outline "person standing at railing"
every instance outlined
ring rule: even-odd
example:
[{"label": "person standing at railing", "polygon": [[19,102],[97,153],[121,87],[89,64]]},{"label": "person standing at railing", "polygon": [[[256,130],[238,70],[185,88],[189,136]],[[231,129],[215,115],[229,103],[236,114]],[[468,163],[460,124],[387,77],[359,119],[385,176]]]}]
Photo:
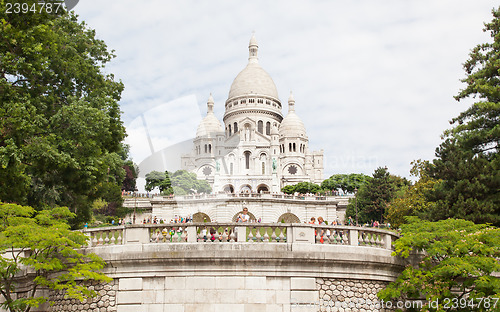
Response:
[{"label": "person standing at railing", "polygon": [[[324,225],[322,226],[326,225],[324,220],[323,217],[319,216],[318,219],[318,224],[320,225]],[[324,241],[323,237],[324,235],[324,231],[322,228],[320,231],[320,243],[323,243]]]},{"label": "person standing at railing", "polygon": [[243,208],[243,213],[238,216],[237,222],[249,222],[250,220],[250,216],[248,214],[248,208],[244,207],[246,208]]}]

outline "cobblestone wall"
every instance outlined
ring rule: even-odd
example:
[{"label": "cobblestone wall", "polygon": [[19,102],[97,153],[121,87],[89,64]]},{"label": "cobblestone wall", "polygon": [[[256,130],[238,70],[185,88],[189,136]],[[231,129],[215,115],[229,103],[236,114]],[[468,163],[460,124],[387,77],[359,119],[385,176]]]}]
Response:
[{"label": "cobblestone wall", "polygon": [[75,299],[65,299],[63,294],[55,293],[50,297],[55,302],[49,311],[52,312],[65,312],[69,311],[84,312],[117,312],[116,301],[116,296],[118,289],[118,280],[114,280],[107,284],[103,284],[91,283],[88,288],[96,291],[97,296],[88,299],[83,302]]},{"label": "cobblestone wall", "polygon": [[341,279],[317,278],[316,283],[317,290],[319,291],[319,299],[320,307],[319,311],[338,312],[350,311],[355,312],[380,312],[393,311],[388,309],[383,308],[377,296],[377,292],[384,288],[388,284],[378,281],[368,281]]}]

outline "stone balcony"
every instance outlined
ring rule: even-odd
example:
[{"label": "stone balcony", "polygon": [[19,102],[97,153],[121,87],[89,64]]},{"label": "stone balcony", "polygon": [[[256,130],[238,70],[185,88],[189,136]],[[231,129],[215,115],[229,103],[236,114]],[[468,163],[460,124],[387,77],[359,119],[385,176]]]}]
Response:
[{"label": "stone balcony", "polygon": [[83,230],[90,238],[88,247],[96,247],[109,245],[146,244],[150,243],[165,244],[190,243],[195,244],[215,244],[219,243],[228,244],[234,243],[257,244],[276,243],[280,244],[289,243],[296,243],[330,245],[344,245],[355,246],[360,248],[371,247],[391,250],[393,241],[398,238],[397,234],[390,231],[373,228],[346,226],[273,223],[268,224],[260,223],[175,223],[171,224],[159,224],[127,225]]}]

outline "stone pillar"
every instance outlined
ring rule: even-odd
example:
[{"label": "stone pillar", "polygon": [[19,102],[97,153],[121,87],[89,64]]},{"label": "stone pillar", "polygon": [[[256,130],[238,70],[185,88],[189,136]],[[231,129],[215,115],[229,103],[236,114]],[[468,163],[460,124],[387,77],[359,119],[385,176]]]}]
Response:
[{"label": "stone pillar", "polygon": [[149,243],[150,241],[149,232],[149,228],[144,227],[140,226],[142,227],[125,227],[124,232],[124,244],[136,244],[134,243],[142,244]]},{"label": "stone pillar", "polygon": [[242,226],[236,226],[235,229],[236,229],[237,241],[239,243],[245,243],[246,241],[246,227]]},{"label": "stone pillar", "polygon": [[356,229],[349,229],[349,245],[356,246],[358,246],[358,230]]},{"label": "stone pillar", "polygon": [[387,233],[387,234],[384,235],[384,245],[382,247],[386,249],[391,250],[392,248],[392,235]]},{"label": "stone pillar", "polygon": [[313,227],[305,226],[292,226],[290,232],[290,228],[287,229],[287,235],[292,232],[292,238],[287,241],[294,243],[305,243],[314,244],[315,242],[315,230]]},{"label": "stone pillar", "polygon": [[187,232],[187,242],[190,243],[196,243],[197,241],[197,235],[196,226],[192,225],[190,226],[188,226],[186,230]]}]

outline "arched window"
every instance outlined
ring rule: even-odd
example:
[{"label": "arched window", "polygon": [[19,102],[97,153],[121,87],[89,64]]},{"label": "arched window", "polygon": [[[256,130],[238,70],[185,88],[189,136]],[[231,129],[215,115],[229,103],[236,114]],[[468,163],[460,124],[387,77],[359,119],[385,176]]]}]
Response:
[{"label": "arched window", "polygon": [[207,144],[205,144],[204,147],[205,153],[207,153]]},{"label": "arched window", "polygon": [[289,152],[293,151],[292,150],[292,143],[289,143]]},{"label": "arched window", "polygon": [[210,150],[207,152],[211,153],[212,152],[212,148],[210,143],[208,146],[208,150]]},{"label": "arched window", "polygon": [[231,127],[231,125],[228,126],[229,136],[233,135],[232,134]]},{"label": "arched window", "polygon": [[272,123],[268,122],[266,124],[266,135],[270,135],[270,132],[271,124]]},{"label": "arched window", "polygon": [[237,133],[238,131],[238,126],[237,122],[234,122],[234,133]]},{"label": "arched window", "polygon": [[263,134],[263,121],[259,120],[258,123],[258,132],[262,134]]},{"label": "arched window", "polygon": [[262,162],[262,173],[264,176],[265,172],[265,162]]},{"label": "arched window", "polygon": [[296,152],[296,143],[293,143],[293,151]]},{"label": "arched window", "polygon": [[250,166],[250,153],[251,152],[247,151],[243,154],[245,154],[245,168],[247,169],[251,169],[249,168]]}]

